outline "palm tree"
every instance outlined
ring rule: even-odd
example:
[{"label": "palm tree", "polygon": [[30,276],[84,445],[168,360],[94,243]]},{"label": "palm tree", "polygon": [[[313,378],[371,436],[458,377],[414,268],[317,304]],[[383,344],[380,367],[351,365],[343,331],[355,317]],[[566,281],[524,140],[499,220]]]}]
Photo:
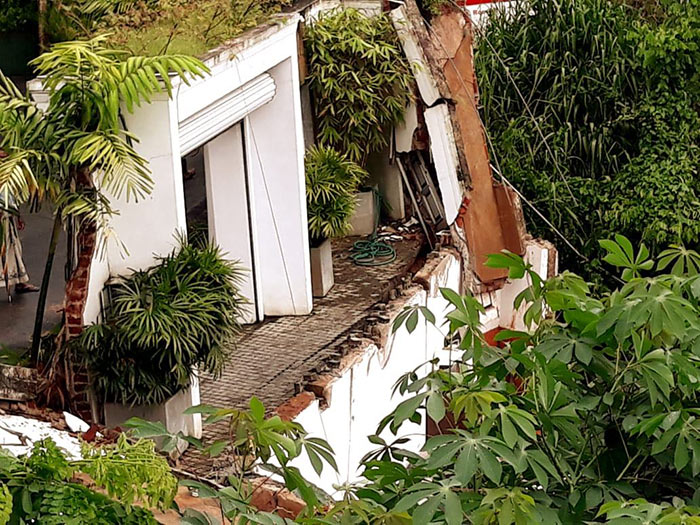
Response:
[{"label": "palm tree", "polygon": [[0,148],[9,155],[0,161],[0,194],[12,195],[17,203],[51,201],[54,209],[54,223],[37,312],[32,344],[32,358],[38,360],[47,286],[60,229],[70,220],[76,233],[77,258],[75,267],[66,285],[64,326],[61,335],[65,341],[79,334],[83,326],[83,312],[88,291],[87,279],[96,249],[98,232],[106,227],[113,210],[108,196],[138,199],[150,194],[153,184],[147,161],[132,148],[135,138],[123,126],[122,107],[129,112],[156,93],[165,92],[171,95],[173,77],[180,77],[186,84],[191,77],[203,76],[208,70],[200,61],[192,57],[177,55],[138,57],[107,47],[105,35],[88,40],[58,43],[31,63],[49,94],[48,108],[41,109],[28,97],[22,95],[0,71]]}]

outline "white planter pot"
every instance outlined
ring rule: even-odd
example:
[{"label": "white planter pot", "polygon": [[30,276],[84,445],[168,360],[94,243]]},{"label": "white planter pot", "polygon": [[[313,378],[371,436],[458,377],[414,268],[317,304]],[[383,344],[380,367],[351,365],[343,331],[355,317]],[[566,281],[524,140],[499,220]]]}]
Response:
[{"label": "white planter pot", "polygon": [[[105,403],[104,407],[105,423],[106,427],[111,428],[120,426],[130,418],[137,417],[149,421],[161,422],[171,434],[175,434],[179,432],[192,437],[201,438],[202,432],[202,422],[200,414],[186,415],[182,413],[188,408],[199,404],[199,385],[194,380],[192,385],[186,390],[179,392],[163,403],[154,405],[126,405],[119,403]],[[183,448],[177,452],[182,453],[186,447],[186,443],[182,442]]]},{"label": "white planter pot", "polygon": [[368,236],[374,233],[379,211],[377,207],[374,192],[370,191],[361,192],[356,194],[357,204],[353,215],[350,221],[351,228],[350,235]]},{"label": "white planter pot", "polygon": [[317,247],[311,247],[311,265],[312,287],[313,296],[318,297],[325,297],[334,284],[332,249],[330,240],[327,239]]}]

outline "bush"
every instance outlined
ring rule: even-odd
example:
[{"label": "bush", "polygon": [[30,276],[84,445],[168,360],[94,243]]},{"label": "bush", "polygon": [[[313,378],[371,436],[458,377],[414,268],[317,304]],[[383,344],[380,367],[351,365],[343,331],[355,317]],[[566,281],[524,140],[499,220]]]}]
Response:
[{"label": "bush", "polygon": [[158,265],[146,270],[136,271],[112,287],[112,301],[105,322],[88,327],[77,341],[79,352],[94,378],[94,388],[108,402],[143,404],[160,403],[189,386],[194,369],[218,375],[222,370],[240,329],[238,320],[246,303],[239,290],[242,272],[237,263],[226,260],[218,248],[209,244],[199,246],[183,243],[173,253],[159,259]]},{"label": "bush", "polygon": [[[518,4],[513,10],[494,11],[479,37],[474,59],[482,95],[484,119],[493,141],[493,153],[506,177],[592,262],[583,261],[560,242],[564,265],[599,283],[602,254],[596,240],[621,233],[636,242],[644,241],[656,254],[671,243],[683,242],[695,248],[700,245],[697,209],[700,193],[698,140],[700,136],[700,79],[696,65],[700,58],[700,2],[677,0],[654,2],[654,10],[639,9],[611,0],[535,0]],[[531,209],[525,208],[534,233],[553,239],[553,232]]]},{"label": "bush", "polygon": [[[248,411],[199,407],[209,424],[230,418],[231,443],[215,442],[205,450],[215,453],[239,447],[240,461],[252,465],[251,455],[266,462],[274,453],[288,489],[298,491],[309,507],[292,523],[321,524],[435,524],[460,525],[697,524],[700,518],[700,254],[677,246],[665,251],[655,261],[643,245],[637,252],[627,238],[617,236],[615,241],[601,241],[605,261],[619,268],[623,286],[608,295],[596,294],[581,277],[567,272],[544,282],[521,257],[507,252],[489,257],[488,265],[508,269],[510,279],[525,278],[532,285],[517,296],[514,304],[524,310],[528,331],[503,330],[496,337],[497,344],[491,347],[480,330],[483,307],[475,298],[442,288],[441,293],[449,305],[444,333],[450,362],[441,364],[437,358],[400,377],[394,388],[404,398],[368,440],[378,447],[362,458],[362,482],[345,485],[341,501],[322,500],[290,461],[305,453],[316,471],[336,466],[327,443],[308,436],[298,424],[282,422],[277,415],[264,420],[265,409],[253,398]],[[252,488],[241,477],[232,487],[207,493],[223,502],[236,498],[225,514],[244,523],[281,523],[250,506]],[[401,448],[417,434],[401,435],[403,422],[421,423],[428,417],[439,423],[440,434],[427,439],[421,454]],[[421,316],[435,325],[435,315],[419,305],[405,308],[397,317],[393,328],[415,329]]]},{"label": "bush", "polygon": [[369,154],[388,145],[387,136],[393,125],[402,120],[404,112],[412,97],[413,76],[391,22],[387,15],[366,16],[356,9],[345,9],[323,13],[317,21],[306,26],[305,37],[306,54],[308,58],[310,87],[313,94],[318,143],[333,148],[346,155],[351,160],[365,166]]},{"label": "bush", "polygon": [[325,239],[341,236],[349,232],[350,220],[356,205],[356,198],[355,193],[360,185],[368,176],[367,172],[358,165],[333,149],[328,147],[319,146],[310,148],[305,156],[306,187],[308,214],[309,231],[312,242],[316,244],[321,242]]},{"label": "bush", "polygon": [[288,4],[289,0],[200,0],[196,3],[188,0],[64,0],[53,4],[49,12],[49,30],[54,41],[90,38],[98,34],[109,34],[109,41],[114,47],[127,50],[134,54],[154,56],[166,53],[177,54],[200,55],[230,39],[237,37],[244,31],[264,22],[272,15]]},{"label": "bush", "polygon": [[[59,525],[67,523],[105,525],[158,525],[152,512],[142,507],[156,507],[164,511],[172,505],[177,489],[177,480],[171,473],[167,461],[156,454],[153,442],[144,440],[130,444],[122,434],[117,443],[98,447],[83,444],[83,459],[70,461],[51,439],[36,442],[28,455],[16,459],[4,450],[0,451],[0,525],[20,523],[39,523],[47,525]],[[98,491],[81,484],[77,475],[88,475]]]},{"label": "bush", "polygon": [[29,26],[36,23],[37,17],[37,3],[33,1],[21,0],[5,0],[0,11],[0,32],[6,32],[23,30],[27,30]]},{"label": "bush", "polygon": [[[502,331],[496,338],[500,347],[488,346],[479,330],[480,303],[443,289],[443,296],[456,307],[450,315],[449,335],[463,334],[459,347],[466,352],[446,370],[436,369],[423,378],[412,372],[396,383],[399,391],[410,395],[384,423],[394,429],[416,414],[407,407],[423,407],[432,419],[458,421],[447,434],[430,438],[424,448],[430,456],[416,461],[413,468],[425,468],[433,477],[410,486],[396,506],[408,509],[419,493],[429,500],[422,507],[413,510],[414,521],[419,514],[428,522],[436,514],[449,523],[461,523],[462,511],[451,509],[439,484],[453,487],[473,523],[696,523],[687,517],[700,515],[698,505],[700,464],[700,402],[697,385],[700,380],[700,274],[700,254],[676,246],[652,260],[643,244],[636,253],[628,239],[616,235],[616,241],[601,241],[605,261],[621,269],[624,285],[607,296],[596,295],[582,278],[567,272],[545,282],[518,256],[506,253],[489,257],[488,265],[508,269],[511,278],[526,278],[533,284],[516,298],[515,305],[523,307],[530,332]],[[448,516],[459,511],[459,519]]]}]

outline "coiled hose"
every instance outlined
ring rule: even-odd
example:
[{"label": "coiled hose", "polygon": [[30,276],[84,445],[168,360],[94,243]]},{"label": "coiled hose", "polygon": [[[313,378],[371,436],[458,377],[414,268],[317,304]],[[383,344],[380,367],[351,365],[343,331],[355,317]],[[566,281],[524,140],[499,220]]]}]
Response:
[{"label": "coiled hose", "polygon": [[[385,241],[379,240],[377,233],[379,218],[379,211],[378,211],[375,220],[374,232],[366,239],[356,241],[353,245],[350,251],[350,258],[355,265],[373,267],[387,265],[393,262],[397,257],[395,249]],[[377,191],[373,190],[376,208],[380,211],[380,198]]]}]

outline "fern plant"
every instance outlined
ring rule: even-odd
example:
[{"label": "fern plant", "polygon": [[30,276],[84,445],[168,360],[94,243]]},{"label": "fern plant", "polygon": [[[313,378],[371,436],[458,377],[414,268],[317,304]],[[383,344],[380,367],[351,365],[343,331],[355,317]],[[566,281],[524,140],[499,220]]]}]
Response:
[{"label": "fern plant", "polygon": [[349,222],[356,205],[356,198],[355,194],[359,186],[368,176],[367,172],[357,164],[330,147],[314,146],[307,153],[305,158],[306,186],[309,232],[313,244],[318,244],[326,239],[341,236],[349,232],[350,226]]},{"label": "fern plant", "polygon": [[152,404],[161,403],[189,386],[192,375],[196,370],[217,374],[221,372],[232,349],[240,329],[239,319],[246,302],[238,290],[243,273],[238,264],[225,259],[219,248],[212,245],[196,246],[182,242],[179,248],[161,259],[150,269],[138,271],[124,278],[112,288],[112,301],[105,322],[88,327],[74,345],[94,378],[94,388],[106,401],[128,404]]}]

